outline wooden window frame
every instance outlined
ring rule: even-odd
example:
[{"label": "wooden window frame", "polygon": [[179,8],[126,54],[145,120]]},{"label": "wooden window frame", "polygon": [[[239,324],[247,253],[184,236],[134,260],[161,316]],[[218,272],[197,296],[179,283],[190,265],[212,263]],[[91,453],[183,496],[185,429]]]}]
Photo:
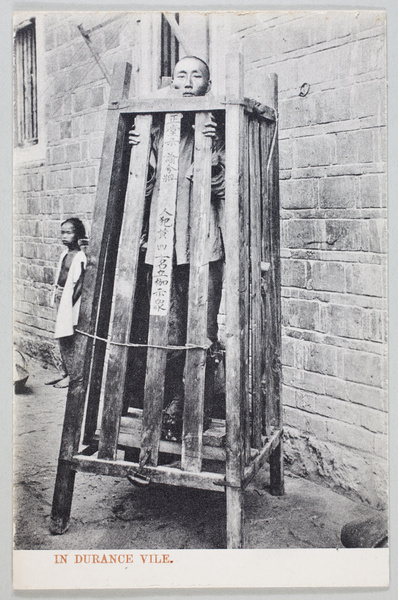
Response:
[{"label": "wooden window frame", "polygon": [[[160,84],[162,88],[171,81],[175,65],[178,62],[179,58],[180,43],[169,24],[163,13],[161,15],[161,41],[160,46],[161,50],[160,55]],[[179,13],[174,13],[173,15],[179,24]]]},{"label": "wooden window frame", "polygon": [[30,146],[38,144],[38,105],[37,82],[37,50],[36,19],[33,17],[19,24],[14,33],[14,104],[15,146],[20,147]]}]

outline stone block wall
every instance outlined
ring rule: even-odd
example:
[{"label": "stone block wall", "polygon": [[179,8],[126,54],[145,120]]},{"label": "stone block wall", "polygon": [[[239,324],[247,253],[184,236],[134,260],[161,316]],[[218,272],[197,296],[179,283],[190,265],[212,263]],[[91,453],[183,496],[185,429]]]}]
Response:
[{"label": "stone block wall", "polygon": [[76,13],[47,13],[43,16],[44,52],[39,58],[45,63],[45,89],[39,87],[38,93],[45,97],[44,127],[38,133],[46,138],[46,154],[42,160],[25,162],[22,154],[20,164],[15,165],[14,196],[14,246],[15,266],[14,303],[15,339],[22,349],[47,361],[58,363],[58,353],[53,341],[54,311],[50,306],[50,297],[57,263],[62,247],[60,240],[60,226],[62,221],[71,216],[77,216],[84,221],[89,235],[103,141],[109,86],[103,71],[88,47],[78,28],[81,23],[85,31],[90,30],[90,42],[107,73],[111,75],[116,60],[127,60],[133,64],[133,78],[137,73],[140,35],[140,13],[116,14]]},{"label": "stone block wall", "polygon": [[294,472],[331,484],[378,507],[386,505],[387,457],[386,266],[387,237],[386,206],[386,139],[385,30],[384,14],[376,11],[358,12],[347,11],[310,13],[292,12],[236,16],[233,26],[233,45],[241,47],[245,58],[245,93],[261,100],[262,80],[270,71],[278,74],[279,90],[280,186],[282,233],[283,397],[286,437],[286,460]]}]

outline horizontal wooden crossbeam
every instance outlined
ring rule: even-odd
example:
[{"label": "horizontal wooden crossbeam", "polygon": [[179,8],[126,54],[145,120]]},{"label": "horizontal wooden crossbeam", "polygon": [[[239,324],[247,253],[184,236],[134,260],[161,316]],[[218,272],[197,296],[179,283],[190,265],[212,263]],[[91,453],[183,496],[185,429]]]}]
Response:
[{"label": "horizontal wooden crossbeam", "polygon": [[200,111],[210,111],[225,110],[227,105],[235,105],[242,106],[247,113],[256,115],[268,121],[272,122],[276,121],[276,114],[274,109],[258,102],[248,99],[227,101],[225,98],[216,98],[211,96],[197,97],[157,97],[145,99],[138,99],[134,98],[117,102],[112,102],[109,107],[112,110],[119,110],[121,114],[128,113],[140,114],[155,113],[191,112]]},{"label": "horizontal wooden crossbeam", "polygon": [[[218,491],[230,485],[223,474],[206,471],[195,473],[181,470],[179,461],[170,466],[145,467],[141,469],[138,463],[120,460],[102,460],[90,455],[87,450],[73,457],[71,465],[73,470],[117,477],[123,477],[138,473],[153,483],[172,485],[178,485],[214,491]],[[244,476],[241,487],[245,489],[265,463],[280,442],[282,435],[282,430],[277,429],[263,440],[263,448],[259,451],[252,449],[251,463],[244,471]],[[140,439],[140,418],[122,417],[121,430],[119,440],[120,445],[128,447],[136,447]],[[215,424],[207,435],[207,443],[219,444],[223,443],[225,435],[221,437],[220,432],[225,432],[221,420],[215,420]],[[203,458],[220,461],[225,460],[225,452],[223,448],[208,446],[204,437]],[[181,443],[161,441],[159,451],[171,454],[181,454]],[[138,408],[133,410],[138,413]]]},{"label": "horizontal wooden crossbeam", "polygon": [[93,456],[76,455],[72,460],[71,466],[73,470],[101,475],[116,477],[126,477],[137,473],[146,478],[152,483],[177,486],[182,486],[215,491],[223,491],[220,487],[221,483],[224,479],[224,474],[207,472],[195,473],[184,471],[178,468],[167,466],[145,467],[141,469],[138,463],[134,463],[125,461],[116,461],[100,460]]},{"label": "horizontal wooden crossbeam", "polygon": [[134,98],[116,103],[112,103],[109,108],[120,110],[121,113],[133,113],[137,114],[144,113],[178,113],[185,112],[206,111],[225,110],[225,103],[212,97],[175,97],[170,96],[166,97],[157,97],[145,99],[136,99]]}]

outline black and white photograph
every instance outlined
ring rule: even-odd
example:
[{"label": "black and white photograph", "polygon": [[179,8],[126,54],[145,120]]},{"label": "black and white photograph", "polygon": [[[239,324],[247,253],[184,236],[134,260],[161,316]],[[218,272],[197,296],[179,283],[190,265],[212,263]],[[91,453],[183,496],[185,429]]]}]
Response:
[{"label": "black and white photograph", "polygon": [[[382,10],[169,10],[28,10],[13,12],[13,520],[14,588],[23,589],[191,587],[388,587],[389,502],[388,420],[387,135],[386,12]],[[254,567],[263,555],[279,562],[275,551],[284,550],[293,563],[290,583]],[[360,549],[364,560],[345,574],[343,568]],[[314,562],[301,568],[302,550],[313,552]],[[253,557],[252,571],[238,558]],[[234,557],[225,569],[222,556]]]}]

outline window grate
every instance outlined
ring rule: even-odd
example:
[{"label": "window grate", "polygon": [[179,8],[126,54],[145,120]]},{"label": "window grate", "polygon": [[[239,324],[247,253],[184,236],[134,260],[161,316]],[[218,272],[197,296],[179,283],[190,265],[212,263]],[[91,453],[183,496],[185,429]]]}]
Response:
[{"label": "window grate", "polygon": [[35,21],[33,18],[25,25],[21,27],[15,32],[14,43],[14,106],[15,128],[15,143],[19,146],[38,144],[37,102],[37,69],[36,40]]},{"label": "window grate", "polygon": [[[168,77],[166,78],[172,77],[175,65],[178,61],[179,55],[179,43],[164,15],[162,13],[161,34],[161,78]],[[177,23],[179,23],[179,13],[173,13]]]}]

